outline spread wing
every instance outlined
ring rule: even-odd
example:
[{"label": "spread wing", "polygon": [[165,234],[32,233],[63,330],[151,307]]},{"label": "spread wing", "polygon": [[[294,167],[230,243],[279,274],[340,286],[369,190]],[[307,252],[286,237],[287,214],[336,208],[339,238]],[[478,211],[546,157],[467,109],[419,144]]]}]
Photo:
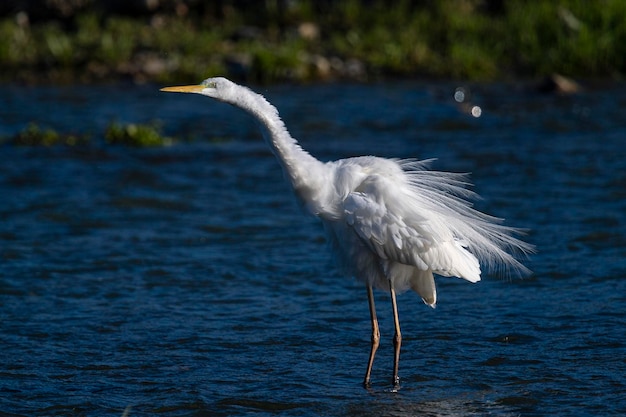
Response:
[{"label": "spread wing", "polygon": [[456,236],[452,229],[446,224],[446,217],[444,213],[429,206],[427,196],[421,201],[404,177],[398,178],[377,174],[373,174],[366,177],[362,183],[346,197],[343,203],[345,220],[373,252],[382,260],[414,267],[421,271],[431,271],[441,275],[462,277],[472,282],[480,281],[480,269],[477,258],[467,250],[461,236]]},{"label": "spread wing", "polygon": [[390,160],[371,157],[362,157],[344,161],[345,175],[338,175],[338,184],[350,184],[344,188],[335,221],[343,219],[346,227],[350,228],[379,260],[385,274],[399,283],[398,290],[411,287],[432,307],[436,301],[436,292],[433,273],[445,276],[457,276],[472,282],[479,282],[481,272],[479,260],[489,267],[497,266],[507,272],[528,273],[527,269],[509,253],[529,253],[533,251],[533,247],[513,237],[519,230],[502,225],[500,219],[489,216],[473,209],[468,199],[474,197],[473,193],[465,188],[468,184],[465,175],[427,170],[427,161],[401,160]]}]

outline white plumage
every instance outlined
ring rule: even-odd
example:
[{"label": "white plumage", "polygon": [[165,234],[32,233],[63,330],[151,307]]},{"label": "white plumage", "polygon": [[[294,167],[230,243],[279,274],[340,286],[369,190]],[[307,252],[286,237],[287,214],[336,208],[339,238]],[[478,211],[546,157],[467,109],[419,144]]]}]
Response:
[{"label": "white plumage", "polygon": [[209,78],[200,85],[164,88],[163,91],[198,93],[226,102],[247,111],[261,123],[267,141],[280,163],[300,202],[308,211],[322,220],[337,255],[347,273],[364,282],[367,286],[372,323],[372,346],[364,384],[369,386],[371,369],[379,338],[378,326],[371,287],[390,291],[395,321],[395,351],[393,383],[398,386],[399,380],[397,373],[401,338],[395,297],[396,291],[415,290],[426,304],[434,307],[438,298],[433,274],[459,277],[471,282],[479,282],[481,273],[479,261],[486,265],[526,270],[508,251],[529,252],[533,248],[511,236],[516,230],[502,225],[500,220],[474,210],[467,200],[475,195],[466,188],[468,184],[465,175],[427,170],[428,161],[386,159],[370,156],[358,157],[323,163],[305,152],[290,135],[274,107],[263,97],[224,78]]}]

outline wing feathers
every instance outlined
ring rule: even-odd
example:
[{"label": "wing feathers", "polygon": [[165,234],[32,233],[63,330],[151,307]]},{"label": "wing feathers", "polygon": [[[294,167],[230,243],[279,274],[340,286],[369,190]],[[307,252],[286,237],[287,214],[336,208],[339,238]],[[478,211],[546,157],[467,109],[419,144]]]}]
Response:
[{"label": "wing feathers", "polygon": [[[425,170],[428,161],[401,160],[397,161],[377,160],[386,164],[393,163],[397,169],[385,164],[383,171],[376,171],[369,167],[364,168],[363,180],[343,201],[343,217],[366,245],[384,261],[394,262],[415,268],[414,277],[410,279],[410,287],[420,294],[427,304],[435,304],[436,294],[432,273],[447,276],[457,276],[472,282],[479,282],[481,272],[478,258],[490,265],[497,264],[522,271],[526,269],[506,250],[515,249],[525,253],[532,251],[532,247],[511,236],[518,230],[499,224],[501,220],[474,210],[466,199],[476,195],[465,188],[468,184],[466,175]],[[375,163],[368,159],[371,166]]]}]

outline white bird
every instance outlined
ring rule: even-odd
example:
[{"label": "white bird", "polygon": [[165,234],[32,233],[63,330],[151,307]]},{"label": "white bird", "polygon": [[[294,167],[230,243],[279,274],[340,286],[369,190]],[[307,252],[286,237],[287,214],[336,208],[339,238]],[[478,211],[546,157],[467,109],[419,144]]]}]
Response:
[{"label": "white bird", "polygon": [[347,273],[365,283],[369,304],[372,331],[370,352],[363,386],[370,387],[370,376],[380,337],[372,288],[382,289],[390,292],[395,328],[394,343],[393,385],[399,387],[398,369],[401,343],[401,334],[395,293],[413,289],[428,306],[435,307],[437,297],[433,274],[462,278],[473,283],[480,280],[481,271],[479,260],[488,265],[527,271],[509,252],[529,253],[533,247],[512,236],[519,230],[501,225],[501,220],[474,210],[466,199],[475,195],[465,187],[469,185],[464,174],[431,171],[427,169],[428,161],[393,159],[365,156],[322,163],[305,151],[289,133],[275,108],[261,95],[221,77],[205,79],[200,85],[166,87],[160,91],[202,94],[245,110],[260,122],[267,142],[278,160],[300,203],[312,214],[321,219],[334,249]]}]

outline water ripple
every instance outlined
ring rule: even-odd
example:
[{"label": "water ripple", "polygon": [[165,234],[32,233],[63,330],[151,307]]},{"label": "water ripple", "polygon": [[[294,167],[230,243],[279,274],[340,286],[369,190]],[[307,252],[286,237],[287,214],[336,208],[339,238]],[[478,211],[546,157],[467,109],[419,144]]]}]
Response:
[{"label": "water ripple", "polygon": [[[4,355],[0,371],[0,408],[6,415],[145,415],[352,415],[356,416],[613,415],[626,413],[623,376],[626,372],[623,313],[626,307],[625,157],[623,116],[626,90],[623,86],[559,98],[526,94],[502,85],[477,86],[473,96],[483,112],[479,119],[460,112],[453,98],[454,84],[393,83],[370,86],[330,85],[268,89],[268,93],[303,146],[324,160],[361,154],[439,159],[435,169],[472,172],[477,191],[485,197],[476,206],[530,230],[527,237],[540,251],[527,262],[534,274],[528,278],[499,280],[489,276],[476,286],[452,279],[439,279],[440,302],[436,310],[426,308],[414,293],[399,297],[404,340],[401,365],[402,388],[394,393],[390,386],[392,321],[387,294],[377,294],[382,337],[370,391],[360,387],[369,348],[369,322],[365,291],[359,283],[339,277],[318,223],[302,214],[251,120],[233,109],[206,101],[164,99],[150,89],[80,87],[31,89],[4,87],[0,97],[19,96],[20,112],[0,106],[0,134],[12,134],[34,118],[43,125],[74,131],[101,131],[111,116],[136,122],[160,117],[173,136],[223,138],[227,141],[199,141],[158,149],[128,149],[120,147],[30,148],[3,146],[0,168],[0,332]],[[56,104],[40,108],[38,100]]]}]

